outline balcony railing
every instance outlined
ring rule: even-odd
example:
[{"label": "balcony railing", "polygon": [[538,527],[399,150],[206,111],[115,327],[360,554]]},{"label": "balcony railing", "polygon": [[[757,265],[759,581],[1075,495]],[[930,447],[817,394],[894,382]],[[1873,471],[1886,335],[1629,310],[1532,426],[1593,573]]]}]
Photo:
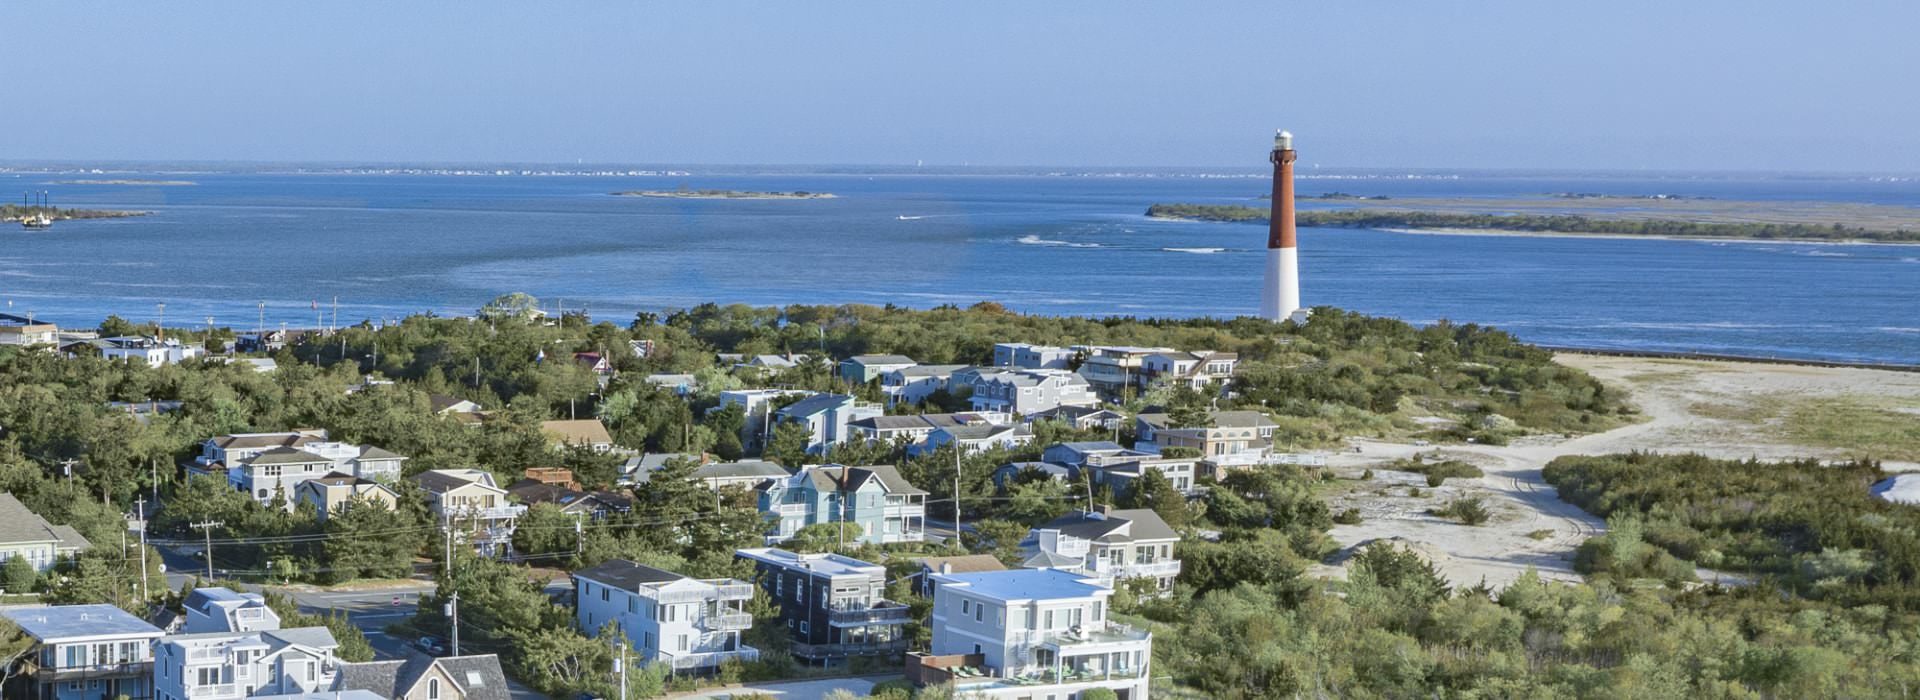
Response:
[{"label": "balcony railing", "polygon": [[897,639],[882,642],[850,643],[810,644],[795,642],[790,645],[791,653],[804,658],[822,658],[895,654],[906,652],[908,645],[907,640]]},{"label": "balcony railing", "polygon": [[736,658],[743,662],[752,662],[759,658],[759,649],[741,644],[737,649],[728,651],[692,652],[676,653],[661,651],[660,654],[673,670],[685,670],[707,668],[717,666],[729,658]]},{"label": "balcony railing", "polygon": [[34,675],[38,680],[56,682],[137,675],[143,676],[151,674],[153,666],[152,661],[142,661],[76,666],[54,667],[41,667]]},{"label": "balcony railing", "polygon": [[706,616],[706,628],[712,630],[744,630],[752,627],[754,618],[748,613],[729,610]]},{"label": "balcony railing", "polygon": [[835,627],[857,627],[873,625],[890,625],[905,624],[911,620],[909,607],[892,601],[880,600],[871,605],[837,606],[831,607],[828,612],[829,624]]},{"label": "balcony railing", "polygon": [[1179,574],[1181,570],[1181,564],[1178,560],[1169,559],[1151,562],[1127,564],[1108,568],[1112,575],[1120,578],[1173,576]]},{"label": "balcony railing", "polygon": [[642,587],[639,591],[640,595],[654,599],[657,603],[666,604],[695,603],[711,601],[744,600],[751,599],[754,589],[752,584],[732,579],[715,579],[701,581],[712,586],[711,590],[687,590],[665,591]]}]

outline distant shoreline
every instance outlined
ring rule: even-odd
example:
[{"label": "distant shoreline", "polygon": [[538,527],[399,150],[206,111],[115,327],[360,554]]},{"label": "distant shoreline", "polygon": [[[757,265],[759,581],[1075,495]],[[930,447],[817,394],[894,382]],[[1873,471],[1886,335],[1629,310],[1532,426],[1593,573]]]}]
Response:
[{"label": "distant shoreline", "polygon": [[[1869,228],[1856,225],[1803,223],[1798,221],[1701,221],[1688,218],[1649,216],[1613,218],[1566,213],[1534,213],[1524,214],[1370,208],[1304,211],[1296,213],[1296,222],[1302,227],[1366,229],[1404,233],[1456,235],[1509,235],[1551,237],[1636,238],[1780,242],[1920,244],[1920,231],[1907,228]],[[1145,213],[1152,219],[1241,223],[1264,223],[1270,218],[1267,208],[1216,204],[1154,204]]]},{"label": "distant shoreline", "polygon": [[137,186],[193,186],[199,183],[188,180],[161,180],[139,179],[75,179],[50,181],[46,184],[59,185],[114,185]]},{"label": "distant shoreline", "polygon": [[610,194],[617,196],[688,199],[778,199],[782,200],[795,199],[826,199],[837,198],[835,194],[800,191],[795,192],[715,190],[639,190],[615,192]]},{"label": "distant shoreline", "polygon": [[151,212],[143,211],[94,210],[72,209],[59,209],[48,207],[23,207],[19,205],[0,205],[0,223],[18,223],[33,215],[44,214],[52,221],[127,218],[145,216]]}]

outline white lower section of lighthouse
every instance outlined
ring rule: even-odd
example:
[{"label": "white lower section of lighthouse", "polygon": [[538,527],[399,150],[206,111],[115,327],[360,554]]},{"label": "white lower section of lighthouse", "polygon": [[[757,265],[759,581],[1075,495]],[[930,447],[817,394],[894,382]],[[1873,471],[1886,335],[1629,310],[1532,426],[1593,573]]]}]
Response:
[{"label": "white lower section of lighthouse", "polygon": [[1305,310],[1300,307],[1297,248],[1268,248],[1263,288],[1261,317],[1276,322],[1292,318],[1297,321],[1305,321]]}]

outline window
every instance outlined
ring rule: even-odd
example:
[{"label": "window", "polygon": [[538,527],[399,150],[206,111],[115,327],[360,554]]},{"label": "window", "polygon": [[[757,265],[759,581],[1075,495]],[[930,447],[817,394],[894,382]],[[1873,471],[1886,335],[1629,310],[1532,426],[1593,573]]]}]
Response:
[{"label": "window", "polygon": [[984,606],[974,606],[974,618],[976,622],[983,622]]},{"label": "window", "polygon": [[962,614],[964,615],[972,613],[971,601],[966,599],[962,599]]},{"label": "window", "polygon": [[307,674],[307,680],[312,681],[316,680],[318,662],[310,662],[306,664]]},{"label": "window", "polygon": [[601,596],[601,600],[604,602],[609,600],[609,593],[607,588],[603,587],[600,592]]},{"label": "window", "polygon": [[1043,629],[1050,630],[1055,628],[1054,621],[1054,611],[1050,610],[1044,611],[1044,625],[1040,628]]},{"label": "window", "polygon": [[440,686],[439,679],[435,678],[430,678],[428,684],[427,697],[431,700],[437,700],[440,695]]},{"label": "window", "polygon": [[805,621],[801,621],[799,624],[799,629],[802,634],[810,634],[810,627],[809,622]]},{"label": "window", "polygon": [[678,650],[683,652],[688,650],[688,636],[684,634],[680,634],[677,638],[678,646]]}]

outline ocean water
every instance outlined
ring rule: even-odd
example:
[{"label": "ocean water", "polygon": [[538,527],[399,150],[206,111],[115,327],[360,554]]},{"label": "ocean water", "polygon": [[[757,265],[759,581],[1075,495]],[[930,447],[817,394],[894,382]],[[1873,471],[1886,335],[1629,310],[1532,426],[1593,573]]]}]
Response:
[{"label": "ocean water", "polygon": [[[254,326],[263,301],[268,325],[312,326],[316,300],[330,318],[336,296],[342,323],[425,311],[464,315],[500,292],[521,291],[609,320],[703,302],[896,304],[919,307],[992,300],[1024,312],[1085,315],[1230,316],[1256,312],[1265,225],[1151,221],[1142,212],[1155,202],[1251,203],[1268,182],[1242,173],[1088,173],[694,172],[670,176],[493,176],[243,172],[87,175],[0,171],[0,198],[46,189],[60,206],[143,209],[154,214],[134,219],[60,222],[50,233],[0,228],[0,297],[13,311],[72,325],[92,325],[108,313],[146,322],[161,311],[171,325]],[[1867,361],[1920,362],[1920,246],[1424,235],[1376,231],[1304,229],[1301,233],[1303,300],[1424,323],[1444,319],[1504,326],[1527,340],[1549,344]],[[1920,182],[1912,179],[1346,173],[1308,171],[1299,192],[1494,197],[1573,191],[1634,195],[1661,193],[1736,199],[1810,199],[1920,206]],[[836,199],[724,201],[614,197],[611,191],[681,187],[832,192]],[[191,179],[192,187],[50,184],[69,179]]]}]

